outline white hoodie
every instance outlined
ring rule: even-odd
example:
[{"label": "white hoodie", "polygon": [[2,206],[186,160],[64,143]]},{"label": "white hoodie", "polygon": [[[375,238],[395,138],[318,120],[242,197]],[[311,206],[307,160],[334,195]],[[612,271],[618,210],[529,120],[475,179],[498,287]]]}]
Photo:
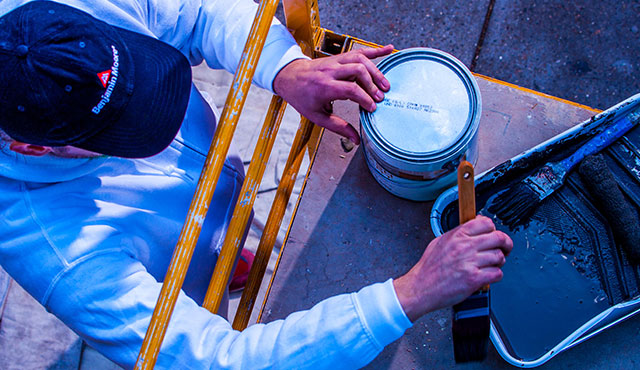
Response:
[{"label": "white hoodie", "polygon": [[[15,154],[4,144],[0,149],[0,262],[6,271],[35,298],[91,345],[113,361],[126,368],[133,367],[160,290],[161,284],[187,212],[215,126],[215,117],[196,89],[192,88],[188,109],[181,129],[173,143],[158,155],[143,159],[104,157],[88,159],[70,159],[51,156],[31,157]],[[370,362],[385,346],[401,336],[411,324],[401,308],[390,280],[364,288],[359,292],[326,299],[307,311],[294,313],[284,320],[254,325],[242,332],[234,331],[225,319],[200,307],[243,179],[242,165],[237,158],[229,157],[223,169],[187,277],[167,331],[156,366],[161,369],[359,368]],[[205,60],[210,67],[232,70],[237,66],[257,5],[248,0],[113,0],[59,1],[78,8],[109,23],[158,38],[178,48],[195,64]],[[271,90],[274,77],[281,68],[294,59],[304,57],[284,27],[274,21],[254,79],[255,84]],[[1,0],[0,16],[28,1]]]}]

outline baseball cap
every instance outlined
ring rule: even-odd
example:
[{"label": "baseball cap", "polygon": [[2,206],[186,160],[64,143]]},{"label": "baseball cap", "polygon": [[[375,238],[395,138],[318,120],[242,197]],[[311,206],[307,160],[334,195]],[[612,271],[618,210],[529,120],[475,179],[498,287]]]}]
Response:
[{"label": "baseball cap", "polygon": [[0,128],[15,140],[43,146],[73,146],[108,155],[132,158],[146,157],[159,153],[171,143],[181,125],[189,99],[191,83],[191,67],[185,56],[175,48],[154,38],[107,24],[76,8],[49,1],[34,1],[17,8],[0,18]]}]

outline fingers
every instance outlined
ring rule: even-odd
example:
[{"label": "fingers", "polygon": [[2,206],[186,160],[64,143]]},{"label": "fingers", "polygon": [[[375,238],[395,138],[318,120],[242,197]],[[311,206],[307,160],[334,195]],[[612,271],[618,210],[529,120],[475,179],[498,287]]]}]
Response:
[{"label": "fingers", "polygon": [[461,228],[465,233],[470,236],[474,236],[489,233],[496,230],[495,226],[492,220],[488,217],[479,215],[474,219],[463,224]]},{"label": "fingers", "polygon": [[[393,45],[388,45],[382,48],[375,48],[361,49],[336,56],[335,61],[340,65],[334,69],[332,77],[339,81],[355,81],[363,91],[355,91],[351,90],[351,95],[340,97],[349,99],[359,103],[365,110],[374,111],[376,107],[374,101],[381,102],[384,97],[383,91],[388,91],[390,87],[389,81],[385,77],[383,73],[379,71],[371,59],[387,55],[393,51]],[[351,87],[348,89],[353,89],[356,87]],[[368,98],[363,95],[366,94]]]},{"label": "fingers", "polygon": [[491,232],[475,236],[474,237],[473,242],[475,246],[478,251],[497,249],[501,250],[504,255],[508,255],[511,251],[513,247],[513,241],[504,233],[500,231],[493,231]]},{"label": "fingers", "polygon": [[491,219],[483,216],[477,216],[476,218],[460,226],[458,230],[458,238],[463,238],[459,240],[467,240],[464,244],[466,250],[471,253],[472,263],[480,269],[487,267],[502,267],[506,261],[506,256],[508,256],[513,248],[513,242],[509,236],[503,232],[496,229]]},{"label": "fingers", "polygon": [[388,91],[390,84],[370,59],[387,55],[393,51],[392,44],[378,49],[369,48],[325,58],[311,60],[301,59],[293,61],[280,70],[273,81],[273,89],[302,115],[319,125],[346,137],[356,144],[360,142],[358,132],[347,122],[333,114],[332,102],[336,100],[350,100],[359,104],[362,108],[372,112],[376,109],[376,101],[381,101],[385,98],[383,91]]},{"label": "fingers", "polygon": [[357,145],[360,143],[360,138],[358,133],[356,129],[350,124],[338,116],[333,114],[328,114],[311,120],[316,124],[345,137]]},{"label": "fingers", "polygon": [[332,100],[350,100],[356,102],[363,108],[371,112],[375,110],[376,106],[375,102],[370,95],[357,84],[352,82],[340,81],[334,81],[331,87],[333,91]]},{"label": "fingers", "polygon": [[[383,100],[384,96],[383,91],[374,83],[371,72],[363,64],[353,63],[342,65],[342,66],[334,72],[334,79],[346,81],[356,81],[359,86],[365,91],[368,96],[379,102]],[[366,109],[367,109],[367,106],[362,106]],[[375,103],[373,106],[375,110]]]},{"label": "fingers", "polygon": [[478,268],[493,267],[501,267],[505,264],[506,260],[505,256],[502,251],[503,250],[497,249],[492,249],[490,250],[481,251],[477,253],[476,261]]},{"label": "fingers", "polygon": [[385,91],[388,91],[390,87],[389,81],[385,78],[383,74],[381,73],[370,59],[373,59],[391,54],[393,50],[393,45],[389,44],[381,48],[361,49],[363,55],[371,62],[367,64],[367,67],[374,78],[375,84]]},{"label": "fingers", "polygon": [[361,53],[357,52],[352,53],[348,53],[341,56],[338,61],[343,67],[350,64],[357,65],[364,67],[363,71],[368,75],[368,78],[372,80],[376,87],[388,92],[390,85],[388,81],[384,75],[375,65],[371,60]]},{"label": "fingers", "polygon": [[373,59],[390,54],[393,50],[394,47],[391,43],[380,48],[371,48],[359,49],[358,51],[360,52],[365,56],[370,59]]},{"label": "fingers", "polygon": [[478,283],[479,281],[478,287],[481,287],[487,284],[491,284],[499,282],[503,278],[503,274],[502,270],[498,267],[488,267],[480,270],[478,278]]}]

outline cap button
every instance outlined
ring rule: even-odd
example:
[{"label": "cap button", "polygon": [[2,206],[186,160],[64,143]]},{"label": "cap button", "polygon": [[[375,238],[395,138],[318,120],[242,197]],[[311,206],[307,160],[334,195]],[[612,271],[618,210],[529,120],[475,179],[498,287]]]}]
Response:
[{"label": "cap button", "polygon": [[23,44],[16,47],[16,52],[19,58],[25,58],[29,50],[28,46]]}]

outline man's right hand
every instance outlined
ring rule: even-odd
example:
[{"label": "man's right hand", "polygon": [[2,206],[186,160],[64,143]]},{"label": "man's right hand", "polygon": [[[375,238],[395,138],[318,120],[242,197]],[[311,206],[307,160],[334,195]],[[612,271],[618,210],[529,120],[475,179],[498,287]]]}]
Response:
[{"label": "man's right hand", "polygon": [[505,258],[513,248],[513,242],[505,233],[496,230],[492,220],[483,216],[478,217],[456,228],[433,240],[427,247],[418,263],[407,273],[393,282],[399,300],[409,319],[413,322],[425,314],[460,302],[482,286],[500,281],[503,275],[501,268],[505,262]]}]

